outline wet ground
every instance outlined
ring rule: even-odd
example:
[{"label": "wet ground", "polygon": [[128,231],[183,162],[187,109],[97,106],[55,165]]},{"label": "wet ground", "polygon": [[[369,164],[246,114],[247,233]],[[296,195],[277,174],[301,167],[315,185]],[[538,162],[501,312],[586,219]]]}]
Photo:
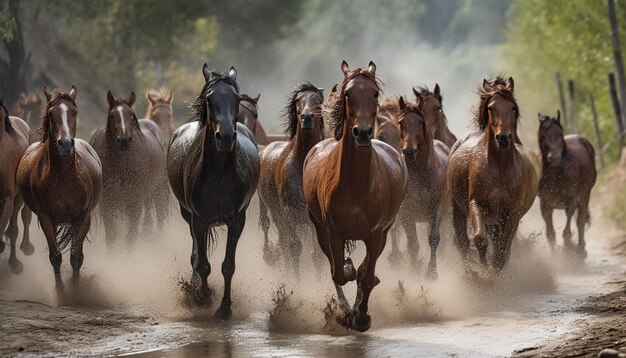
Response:
[{"label": "wet ground", "polygon": [[[0,258],[0,356],[49,353],[73,355],[112,355],[127,354],[153,357],[174,356],[456,356],[471,357],[509,356],[515,352],[544,353],[565,337],[571,337],[599,316],[597,311],[580,309],[591,302],[590,296],[608,294],[621,289],[625,270],[623,251],[615,248],[624,237],[609,228],[597,212],[588,234],[588,256],[584,263],[560,247],[552,254],[540,233],[543,226],[535,207],[523,223],[507,269],[498,278],[479,269],[464,271],[451,241],[443,242],[439,256],[440,278],[435,282],[424,278],[425,262],[420,260],[414,269],[407,258],[391,264],[384,253],[377,272],[382,282],[373,292],[371,299],[372,328],[364,334],[348,331],[336,324],[332,302],[333,288],[326,270],[319,272],[313,267],[308,250],[303,255],[303,276],[297,280],[284,265],[270,267],[262,260],[262,242],[255,210],[251,211],[238,253],[233,289],[233,319],[223,323],[211,317],[221,298],[222,282],[220,268],[224,247],[219,243],[210,259],[213,270],[209,280],[215,291],[213,308],[189,308],[183,304],[185,298],[179,282],[190,277],[189,256],[191,242],[186,228],[176,216],[161,234],[147,235],[130,247],[120,242],[113,249],[104,244],[100,227],[96,226],[91,242],[85,245],[85,262],[81,284],[60,297],[56,295],[45,242],[36,224],[31,227],[36,253],[28,258],[20,255],[25,271],[18,277],[9,272],[6,252]],[[562,229],[562,213],[556,213],[557,233]],[[428,251],[422,229],[422,255]],[[347,297],[354,297],[354,288],[348,284]],[[66,257],[65,277],[69,278],[69,261]],[[353,257],[359,262],[363,254],[357,251]]]}]

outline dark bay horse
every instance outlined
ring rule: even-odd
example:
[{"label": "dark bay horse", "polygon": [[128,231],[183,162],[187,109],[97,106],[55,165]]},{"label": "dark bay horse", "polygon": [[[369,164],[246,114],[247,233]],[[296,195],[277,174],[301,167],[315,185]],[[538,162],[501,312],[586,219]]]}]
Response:
[{"label": "dark bay horse", "polygon": [[237,118],[237,121],[245,126],[254,134],[257,144],[261,147],[276,141],[284,141],[288,140],[288,137],[281,135],[275,135],[267,134],[264,128],[258,118],[258,103],[260,99],[260,94],[254,97],[251,97],[245,94],[241,94],[239,114]]},{"label": "dark bay horse", "polygon": [[[339,88],[334,107],[328,112],[330,122],[333,126],[334,138],[324,140],[313,147],[305,159],[303,179],[305,200],[309,215],[315,227],[320,247],[329,260],[332,276],[342,308],[345,312],[351,328],[360,331],[369,329],[371,321],[368,312],[368,302],[371,291],[380,282],[375,275],[376,263],[385,246],[387,234],[395,219],[404,196],[407,177],[407,170],[404,160],[397,150],[379,140],[372,140],[380,88],[375,75],[376,67],[372,61],[366,69],[358,68],[351,70],[345,60],[341,67],[345,77]],[[356,273],[350,258],[345,258],[346,246],[350,252],[355,240],[364,241],[367,255]],[[341,286],[356,279],[358,286],[354,308],[350,309]]]},{"label": "dark bay horse", "polygon": [[42,100],[40,96],[35,94],[29,96],[23,92],[19,97],[16,104],[15,108],[15,112],[16,116],[21,118],[31,127],[35,127],[39,124],[38,121],[41,115],[43,109],[43,105]]},{"label": "dark bay horse", "polygon": [[138,119],[132,107],[136,99],[133,91],[128,99],[116,99],[109,90],[107,96],[109,107],[105,127],[98,129],[92,134],[90,142],[102,161],[104,185],[104,192],[99,208],[105,227],[107,243],[113,243],[117,238],[118,226],[122,223],[128,223],[128,242],[134,242],[138,234],[140,216],[144,208],[144,230],[150,230],[152,226],[152,213],[156,212],[158,225],[162,225],[167,217],[168,207],[167,203],[168,193],[164,182],[165,170],[165,157],[161,130],[154,121]]},{"label": "dark bay horse", "polygon": [[289,136],[290,140],[270,143],[261,153],[261,175],[259,185],[260,213],[260,220],[265,239],[264,250],[264,258],[272,264],[272,251],[268,239],[268,234],[270,223],[267,213],[268,207],[272,218],[278,229],[279,241],[285,260],[298,276],[299,272],[299,261],[303,245],[298,231],[304,225],[311,225],[306,210],[302,182],[303,166],[306,155],[313,146],[323,139],[324,133],[322,115],[323,91],[309,82],[298,85],[291,93],[284,114],[286,125],[285,134]]},{"label": "dark bay horse", "polygon": [[201,280],[200,293],[208,295],[208,286],[207,279],[211,269],[207,256],[207,238],[212,245],[216,238],[213,228],[218,225],[226,224],[228,228],[226,252],[222,267],[222,273],[224,277],[224,295],[216,316],[223,319],[231,317],[231,284],[235,269],[235,255],[238,242],[244,227],[247,207],[258,185],[260,166],[257,146],[253,134],[242,124],[236,122],[239,110],[240,95],[236,79],[236,71],[232,66],[228,73],[221,73],[210,70],[205,63],[203,72],[206,82],[199,96],[192,104],[194,120],[178,128],[172,137],[167,160],[167,171],[171,187],[180,204],[181,214],[189,226],[193,240],[193,249],[191,257],[193,272],[192,282],[196,283]]},{"label": "dark bay horse", "polygon": [[537,194],[538,174],[524,148],[516,143],[519,110],[514,95],[514,83],[512,77],[507,80],[498,77],[491,81],[484,80],[482,87],[478,90],[480,97],[478,109],[475,114],[475,122],[480,130],[468,134],[454,145],[450,154],[447,175],[447,184],[451,191],[452,201],[453,221],[456,243],[463,257],[467,258],[470,243],[467,231],[467,219],[470,218],[473,229],[473,241],[478,251],[481,263],[487,267],[486,255],[489,237],[493,245],[493,255],[492,266],[499,271],[504,267],[510,255],[511,244],[521,218],[530,209]]},{"label": "dark bay horse", "polygon": [[31,219],[31,211],[26,207],[22,208],[23,202],[18,190],[15,180],[15,176],[18,165],[29,144],[30,129],[27,123],[17,117],[10,116],[9,112],[4,103],[0,100],[0,252],[4,252],[5,244],[2,238],[5,228],[7,238],[10,243],[10,251],[9,264],[13,273],[18,274],[22,272],[24,266],[16,256],[16,243],[18,235],[17,217],[20,209],[22,209],[22,219],[24,226],[23,238],[20,248],[27,256],[34,252],[34,248],[29,239],[29,227]]},{"label": "dark bay horse", "polygon": [[148,101],[148,105],[146,113],[146,119],[154,121],[160,128],[165,146],[167,146],[172,135],[175,130],[175,126],[173,122],[173,110],[172,108],[173,94],[171,90],[167,90],[163,88],[156,90],[152,89],[145,93]]},{"label": "dark bay horse", "polygon": [[[433,138],[433,132],[431,127],[433,120],[428,118],[424,111],[424,98],[419,98],[417,104],[405,102],[404,98],[400,97],[398,102],[399,112],[394,120],[400,128],[401,134],[401,148],[408,170],[408,178],[405,197],[399,212],[399,221],[407,236],[408,251],[413,264],[417,264],[419,246],[416,228],[416,222],[425,222],[429,224],[429,231],[428,240],[431,252],[427,275],[431,278],[437,278],[436,252],[440,239],[439,228],[446,201],[446,170],[448,162],[449,148],[442,142]],[[396,229],[392,233],[392,250],[398,250],[397,245]]]},{"label": "dark bay horse", "polygon": [[538,142],[540,147],[542,160],[542,173],[539,182],[539,191],[540,205],[542,216],[546,224],[547,241],[554,247],[555,241],[555,232],[552,220],[552,213],[554,209],[565,209],[567,220],[563,233],[564,243],[568,248],[572,246],[570,224],[573,215],[577,210],[578,250],[580,254],[585,255],[585,240],[584,236],[585,226],[590,222],[589,207],[590,193],[596,181],[595,152],[591,143],[585,138],[579,135],[565,135],[560,120],[560,111],[557,111],[557,118],[552,118],[539,114]]},{"label": "dark bay horse", "polygon": [[447,119],[443,110],[443,100],[439,85],[435,84],[434,90],[432,92],[426,87],[413,88],[413,92],[419,102],[421,98],[424,102],[424,113],[428,119],[428,120],[432,122],[431,126],[434,138],[442,142],[451,148],[457,140],[456,136],[451,132],[447,125]]},{"label": "dark bay horse", "polygon": [[71,245],[70,261],[73,271],[73,281],[77,284],[83,260],[83,243],[90,229],[92,211],[99,199],[102,189],[102,171],[100,161],[96,153],[88,143],[75,137],[78,109],[75,100],[78,92],[73,85],[69,93],[56,89],[50,94],[44,86],[44,91],[47,101],[38,132],[37,141],[28,147],[17,169],[16,179],[20,194],[29,208],[37,215],[48,244],[50,261],[54,270],[57,289],[62,291],[63,285],[60,270],[63,250]]}]

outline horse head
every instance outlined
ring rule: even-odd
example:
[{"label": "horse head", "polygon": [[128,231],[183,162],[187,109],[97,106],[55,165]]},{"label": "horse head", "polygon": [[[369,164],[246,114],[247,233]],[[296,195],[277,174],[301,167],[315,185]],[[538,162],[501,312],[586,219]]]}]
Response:
[{"label": "horse head", "polygon": [[484,80],[482,86],[479,90],[481,101],[477,115],[478,123],[481,130],[489,129],[489,133],[493,136],[497,148],[501,150],[506,150],[513,147],[516,140],[517,131],[517,124],[519,117],[519,112],[517,104],[513,94],[514,90],[514,83],[511,77],[507,80],[498,77],[490,81]]},{"label": "horse head", "polygon": [[419,154],[419,150],[432,141],[432,136],[428,132],[428,128],[423,111],[424,102],[421,98],[417,104],[408,103],[404,99],[404,97],[400,97],[398,101],[399,113],[397,122],[400,126],[401,140],[401,148],[402,152],[406,158],[413,159]]},{"label": "horse head", "polygon": [[108,134],[122,150],[127,150],[132,142],[133,136],[133,127],[139,129],[139,123],[136,114],[132,107],[136,99],[134,91],[131,93],[128,99],[116,99],[110,91],[108,91],[107,98],[109,105],[107,120],[107,132]]},{"label": "horse head", "polygon": [[49,141],[51,148],[61,155],[73,155],[75,151],[75,142],[74,138],[76,134],[76,124],[78,113],[78,109],[75,101],[77,93],[76,87],[72,86],[69,94],[56,88],[51,94],[45,85],[43,89],[47,102],[45,110],[43,114],[41,130],[41,141]]},{"label": "horse head", "polygon": [[560,119],[560,111],[557,110],[557,115],[555,119],[548,116],[542,116],[540,112],[538,115],[539,124],[538,139],[540,148],[543,159],[551,166],[556,166],[561,161],[563,153],[565,149],[564,132]]}]

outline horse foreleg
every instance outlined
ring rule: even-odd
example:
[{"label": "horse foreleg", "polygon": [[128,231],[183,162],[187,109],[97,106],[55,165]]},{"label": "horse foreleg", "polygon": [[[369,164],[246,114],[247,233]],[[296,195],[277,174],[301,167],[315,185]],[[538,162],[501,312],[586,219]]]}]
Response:
[{"label": "horse foreleg", "polygon": [[22,203],[20,196],[18,195],[14,199],[9,222],[7,230],[6,235],[10,243],[10,252],[9,263],[11,270],[14,274],[20,274],[23,270],[23,265],[21,261],[17,258],[16,253],[16,245],[18,234],[18,227],[17,220]]},{"label": "horse foreleg", "polygon": [[279,253],[277,248],[272,245],[269,240],[269,231],[271,223],[268,213],[268,208],[259,195],[259,223],[262,229],[264,235],[263,258],[267,265],[274,265],[278,260]]},{"label": "horse foreleg", "polygon": [[439,228],[440,222],[436,215],[433,215],[430,223],[429,244],[431,251],[430,260],[428,266],[427,278],[432,279],[436,279],[438,275],[437,274],[437,250],[440,240],[440,232]]},{"label": "horse foreleg", "polygon": [[474,237],[474,243],[477,249],[482,266],[487,266],[487,257],[486,259],[488,241],[487,240],[487,234],[486,236],[484,221],[481,209],[474,199],[469,204],[469,215],[475,232]]},{"label": "horse foreleg", "polygon": [[501,230],[498,230],[493,239],[494,246],[493,255],[493,266],[497,271],[501,271],[504,267],[510,256],[510,252],[513,240],[519,224],[519,219],[510,219],[510,222],[506,224]]},{"label": "horse foreleg", "polygon": [[577,250],[583,257],[586,256],[586,252],[585,231],[585,226],[589,223],[590,219],[588,203],[589,199],[588,193],[585,198],[579,202],[578,208],[577,223],[577,228],[579,237]]},{"label": "horse foreleg", "polygon": [[[141,214],[142,205],[141,202],[131,202],[126,208],[126,217],[128,220],[129,227],[128,228],[128,243],[134,244],[137,240],[139,229],[139,221]],[[145,213],[148,214],[148,212]]]},{"label": "horse foreleg", "polygon": [[24,255],[30,256],[34,253],[35,249],[33,245],[30,241],[29,229],[32,218],[32,213],[31,209],[24,205],[21,210],[21,215],[23,226],[23,238],[21,243],[20,248]]},{"label": "horse foreleg", "polygon": [[54,270],[56,285],[57,292],[62,292],[64,288],[63,282],[62,281],[60,269],[62,261],[62,254],[58,248],[57,242],[56,231],[53,223],[50,218],[46,215],[40,213],[39,218],[40,225],[42,230],[43,231],[47,241],[49,249],[49,258]]},{"label": "horse foreleg", "polygon": [[294,271],[296,277],[300,276],[299,270],[300,262],[300,257],[303,249],[301,240],[297,233],[297,225],[294,221],[289,227],[287,231],[287,243],[288,251],[292,267]]},{"label": "horse foreleg", "polygon": [[156,205],[153,197],[151,196],[145,198],[143,207],[144,211],[143,234],[149,234],[153,233],[154,226],[153,217],[152,215],[155,210]]},{"label": "horse foreleg", "polygon": [[166,180],[161,183],[154,195],[155,209],[156,216],[158,228],[161,230],[163,226],[167,220],[169,215],[170,201],[170,197],[169,182]]},{"label": "horse foreleg", "polygon": [[388,256],[388,259],[391,264],[397,264],[402,257],[402,253],[401,253],[399,248],[400,234],[400,230],[401,226],[399,220],[396,220],[391,228],[391,251]]},{"label": "horse foreleg", "polygon": [[455,243],[459,252],[464,260],[468,258],[469,244],[470,244],[467,232],[467,217],[463,209],[459,207],[457,203],[453,201],[452,205],[453,217],[453,224],[455,239]]},{"label": "horse foreleg", "polygon": [[[320,249],[327,257],[330,265],[331,271],[331,275],[334,281],[334,259],[330,247],[330,235],[326,229],[326,228],[314,222],[315,228]],[[340,307],[344,312],[348,312],[350,308],[342,288],[338,283],[334,283]]]},{"label": "horse foreleg", "polygon": [[370,295],[372,290],[379,282],[378,278],[375,275],[375,269],[377,261],[385,246],[386,238],[386,233],[378,232],[373,234],[368,242],[366,242],[366,257],[363,263],[365,264],[362,277],[359,281],[359,285],[362,292],[358,305],[357,311],[352,321],[351,327],[358,331],[363,332],[369,329],[371,324],[371,319],[368,313],[368,304]]},{"label": "horse foreleg", "polygon": [[193,216],[191,220],[191,227],[194,243],[194,247],[192,255],[192,264],[194,272],[194,277],[197,273],[201,281],[201,293],[208,295],[208,276],[210,275],[211,269],[207,255],[207,236],[209,228],[199,217]]},{"label": "horse foreleg", "polygon": [[4,237],[4,231],[7,227],[9,221],[13,210],[13,198],[9,197],[0,198],[0,253],[5,250],[6,245],[3,239]]},{"label": "horse foreleg", "polygon": [[408,213],[401,213],[400,218],[400,222],[405,232],[407,240],[407,250],[409,254],[409,258],[412,266],[416,269],[418,265],[419,259],[419,244],[416,227],[416,223],[414,218]]},{"label": "horse foreleg", "polygon": [[74,225],[78,226],[76,232],[72,238],[71,246],[70,261],[73,271],[73,275],[72,279],[74,284],[78,283],[80,272],[83,262],[84,258],[83,249],[83,244],[86,237],[90,229],[91,217],[89,213],[81,218],[75,221]]},{"label": "horse foreleg", "polygon": [[105,229],[105,240],[107,245],[111,246],[117,239],[117,231],[116,214],[117,214],[115,210],[106,206],[101,206],[100,211],[103,221]]},{"label": "horse foreleg", "polygon": [[344,248],[345,242],[343,238],[336,235],[330,234],[329,237],[331,255],[333,259],[332,268],[332,276],[335,283],[341,286],[345,285],[349,281],[354,281],[356,278],[356,271],[350,258],[346,258]]},{"label": "horse foreleg", "polygon": [[565,227],[563,231],[564,246],[567,248],[572,248],[573,244],[571,239],[572,235],[570,227],[572,218],[575,212],[576,207],[572,201],[567,201],[565,210],[566,216],[566,223]]},{"label": "horse foreleg", "polygon": [[228,225],[228,232],[226,252],[224,260],[222,264],[222,272],[224,279],[224,293],[222,301],[216,313],[216,317],[223,319],[228,319],[232,316],[231,305],[231,285],[236,266],[235,262],[237,245],[245,224],[246,214],[244,210],[234,217]]},{"label": "horse foreleg", "polygon": [[556,236],[554,227],[553,222],[553,208],[551,207],[542,199],[540,205],[541,214],[546,225],[546,233],[547,239],[552,249],[554,249]]}]

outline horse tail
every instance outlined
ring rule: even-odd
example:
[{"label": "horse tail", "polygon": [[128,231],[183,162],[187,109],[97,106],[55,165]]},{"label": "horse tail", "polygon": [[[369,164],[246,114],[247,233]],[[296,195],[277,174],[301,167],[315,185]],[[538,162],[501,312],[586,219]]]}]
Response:
[{"label": "horse tail", "polygon": [[55,231],[55,235],[57,239],[57,247],[60,252],[64,252],[70,245],[72,240],[75,236],[77,232],[77,228],[73,225],[61,225],[56,227]]},{"label": "horse tail", "polygon": [[346,252],[347,256],[350,256],[354,251],[356,247],[356,242],[353,240],[344,240],[344,249]]},{"label": "horse tail", "polygon": [[[588,151],[591,156],[591,157],[595,164],[595,149],[591,143],[586,138],[582,137],[580,137],[581,142],[585,147]],[[599,148],[600,151],[602,151],[602,148]]]},{"label": "horse tail", "polygon": [[209,257],[217,245],[217,228],[214,226],[212,226],[208,228],[207,233],[207,250]]}]

